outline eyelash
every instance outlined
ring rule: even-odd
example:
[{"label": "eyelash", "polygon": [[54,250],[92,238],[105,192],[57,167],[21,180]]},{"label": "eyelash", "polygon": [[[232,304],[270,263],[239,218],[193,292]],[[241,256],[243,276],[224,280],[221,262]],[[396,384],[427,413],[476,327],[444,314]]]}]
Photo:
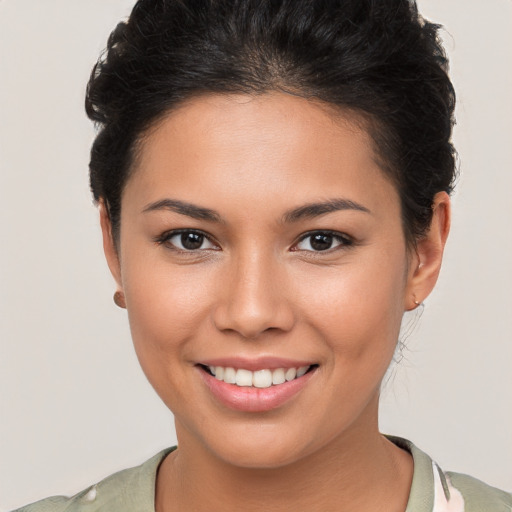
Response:
[{"label": "eyelash", "polygon": [[[219,246],[210,235],[200,230],[192,229],[179,229],[166,232],[155,238],[155,242],[159,245],[165,245],[170,249],[179,253],[192,254],[207,250],[219,250]],[[295,252],[298,251],[307,252],[315,254],[330,253],[342,249],[347,249],[354,245],[354,240],[347,235],[339,232],[328,230],[315,230],[303,234],[292,246],[291,251]],[[182,249],[169,242],[174,237],[184,234],[194,234],[203,237],[202,244],[205,240],[217,248],[199,249]],[[309,238],[319,235],[330,237],[339,244],[334,247],[330,247],[324,250],[313,250],[296,248],[297,246]]]},{"label": "eyelash", "polygon": [[[159,245],[165,245],[170,249],[182,253],[195,253],[200,252],[200,250],[188,249],[182,249],[170,243],[171,239],[177,236],[185,234],[194,234],[202,237],[206,240],[211,244],[218,247],[218,244],[214,241],[212,237],[206,233],[200,230],[192,229],[179,229],[165,232],[161,235],[155,238],[155,242]],[[219,250],[217,249],[209,249],[212,250]]]},{"label": "eyelash", "polygon": [[[309,252],[314,254],[318,254],[331,253],[341,249],[345,249],[349,248],[354,245],[354,240],[347,235],[336,231],[328,230],[316,230],[305,233],[301,236],[297,242],[295,242],[291,250],[294,251],[298,251]],[[296,248],[301,242],[318,235],[331,237],[335,241],[340,245],[323,250],[316,250],[318,251],[304,249],[300,249]],[[310,244],[311,247],[311,241]]]}]

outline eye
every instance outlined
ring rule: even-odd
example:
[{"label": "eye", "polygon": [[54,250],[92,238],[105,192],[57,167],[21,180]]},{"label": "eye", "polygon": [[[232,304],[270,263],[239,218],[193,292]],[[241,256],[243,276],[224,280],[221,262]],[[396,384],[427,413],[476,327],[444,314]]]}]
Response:
[{"label": "eye", "polygon": [[353,243],[351,239],[337,232],[325,231],[316,231],[318,232],[309,233],[302,237],[299,242],[295,245],[293,250],[310,251],[318,252],[327,251],[343,246],[349,246]]},{"label": "eye", "polygon": [[191,230],[179,230],[165,233],[155,241],[160,244],[164,244],[176,250],[184,252],[189,252],[205,250],[218,250],[218,246],[212,242],[206,234],[199,231]]}]

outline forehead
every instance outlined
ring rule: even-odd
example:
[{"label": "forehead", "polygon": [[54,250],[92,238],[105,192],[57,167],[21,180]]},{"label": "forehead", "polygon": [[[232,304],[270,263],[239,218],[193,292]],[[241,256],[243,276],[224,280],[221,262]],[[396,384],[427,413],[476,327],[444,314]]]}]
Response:
[{"label": "forehead", "polygon": [[372,141],[365,129],[362,121],[353,115],[345,115],[321,103],[282,93],[274,93],[256,96],[240,95],[212,95],[197,97],[185,103],[157,123],[145,136],[141,142],[133,175],[127,185],[126,196],[142,203],[156,200],[167,195],[194,202],[200,197],[211,204],[226,199],[256,200],[276,203],[305,202],[334,195],[345,196],[360,202],[364,197],[372,203],[389,202],[390,194],[396,200],[396,191],[377,163]]}]

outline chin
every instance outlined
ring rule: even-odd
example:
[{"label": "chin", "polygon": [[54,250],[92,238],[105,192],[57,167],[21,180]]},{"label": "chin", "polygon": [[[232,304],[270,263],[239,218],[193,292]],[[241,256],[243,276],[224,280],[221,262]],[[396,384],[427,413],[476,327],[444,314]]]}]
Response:
[{"label": "chin", "polygon": [[[306,456],[304,433],[301,429],[296,431],[275,421],[270,422],[263,419],[258,420],[254,417],[254,421],[238,423],[234,422],[224,423],[219,427],[204,424],[205,430],[188,429],[176,419],[176,430],[178,437],[178,446],[186,450],[190,450],[200,455],[197,450],[205,456],[222,462],[227,465],[240,468],[253,469],[269,469],[282,467],[294,463]],[[310,447],[313,452],[314,447]]]},{"label": "chin", "polygon": [[[282,445],[281,443],[267,443],[262,444],[258,443],[229,443],[230,446],[220,447],[219,451],[213,454],[221,459],[225,463],[240,468],[257,470],[258,469],[277,469],[292,464],[296,462],[305,456],[298,447],[297,445],[293,446]],[[216,449],[212,447],[209,449]]]},{"label": "chin", "polygon": [[247,424],[224,425],[220,430],[209,429],[206,435],[202,436],[202,445],[214,458],[234,467],[249,469],[275,469],[295,464],[310,457],[314,454],[324,450],[333,443],[336,443],[337,432],[330,429],[323,429],[317,425],[308,426],[306,421],[300,421],[296,418],[291,422],[282,423],[277,420],[271,421],[267,418],[253,421]]}]

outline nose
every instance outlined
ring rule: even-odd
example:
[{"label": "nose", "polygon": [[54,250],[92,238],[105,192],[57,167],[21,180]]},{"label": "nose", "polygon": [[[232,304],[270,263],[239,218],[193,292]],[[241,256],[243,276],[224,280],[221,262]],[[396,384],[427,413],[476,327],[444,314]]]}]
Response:
[{"label": "nose", "polygon": [[294,323],[294,317],[292,305],[287,298],[284,270],[280,268],[280,264],[270,257],[253,253],[245,257],[238,257],[233,263],[221,285],[223,292],[219,294],[222,298],[216,305],[213,316],[216,328],[224,332],[235,332],[246,339],[255,339],[267,332],[285,332],[290,330]]}]

